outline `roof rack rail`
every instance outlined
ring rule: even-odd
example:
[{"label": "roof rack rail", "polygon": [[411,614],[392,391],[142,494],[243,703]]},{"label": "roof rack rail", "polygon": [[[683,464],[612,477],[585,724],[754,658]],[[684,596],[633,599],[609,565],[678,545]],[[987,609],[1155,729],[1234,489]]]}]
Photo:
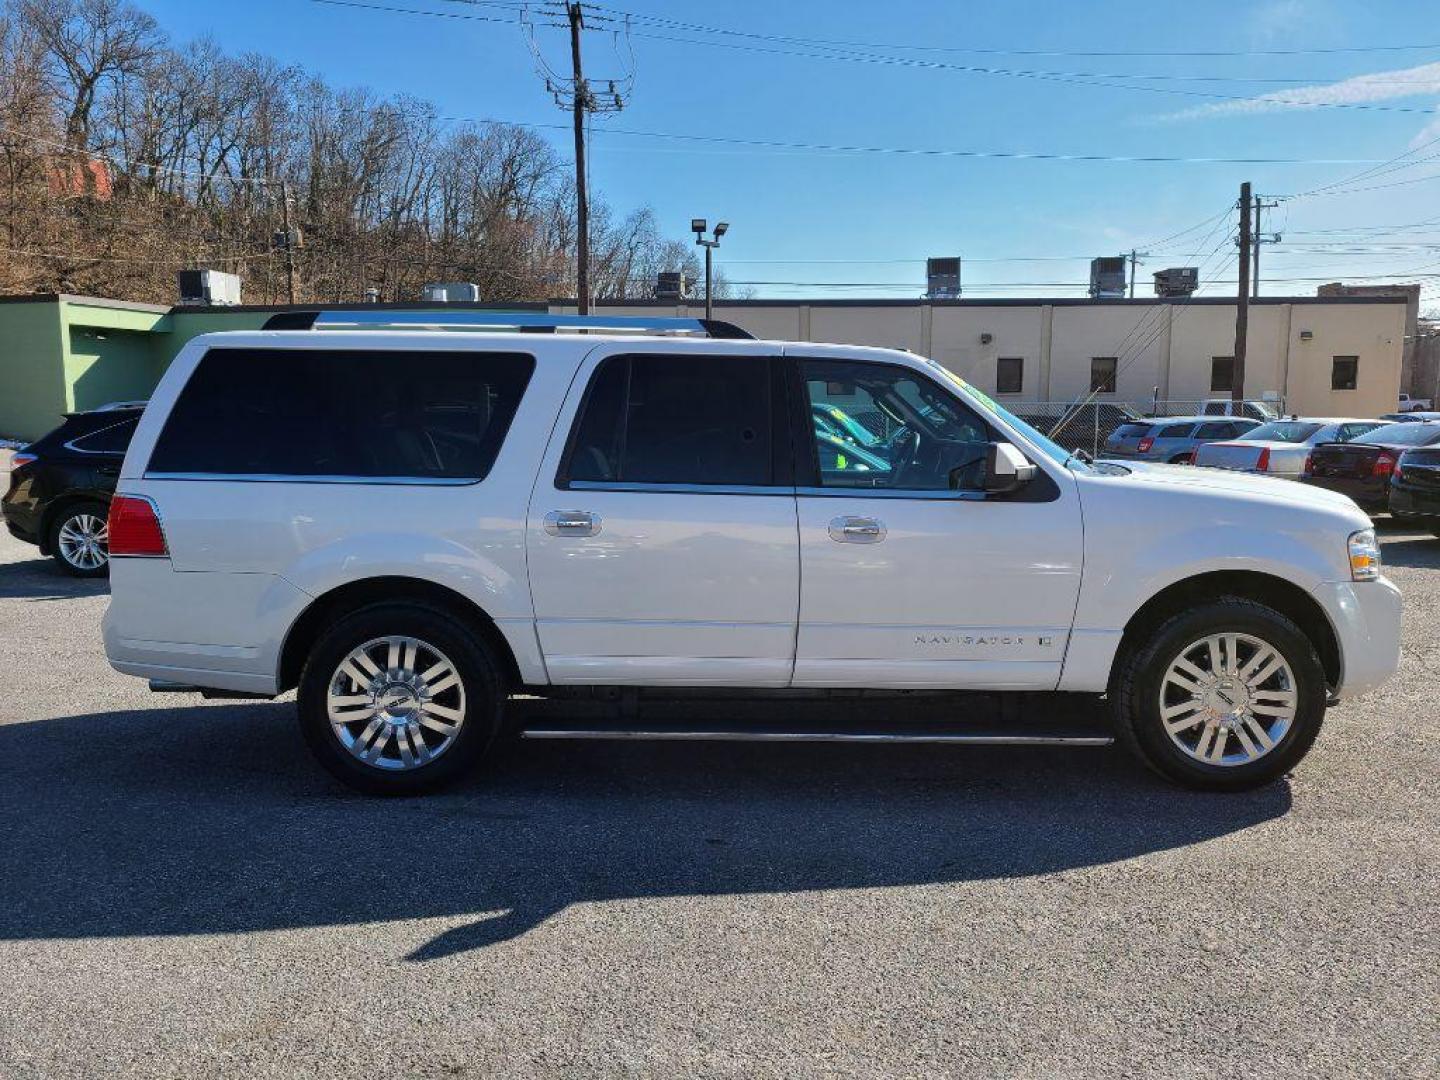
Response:
[{"label": "roof rack rail", "polygon": [[753,339],[753,335],[732,323],[711,319],[597,315],[593,316],[560,315],[518,311],[462,309],[440,310],[422,308],[413,310],[306,310],[281,312],[271,316],[264,325],[265,330],[346,330],[425,329],[443,331],[600,334],[707,337],[713,339]]}]

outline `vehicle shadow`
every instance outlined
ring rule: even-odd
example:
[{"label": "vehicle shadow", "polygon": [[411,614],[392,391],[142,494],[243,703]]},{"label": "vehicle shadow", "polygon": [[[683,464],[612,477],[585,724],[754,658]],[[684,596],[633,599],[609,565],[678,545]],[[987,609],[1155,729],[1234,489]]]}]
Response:
[{"label": "vehicle shadow", "polygon": [[18,599],[42,601],[67,599],[106,594],[109,590],[108,578],[77,578],[64,573],[51,559],[40,557],[19,562],[0,562],[0,599]]},{"label": "vehicle shadow", "polygon": [[1440,568],[1440,541],[1428,531],[1417,533],[1413,531],[1413,526],[1406,526],[1406,531],[1400,534],[1398,527],[1379,530],[1382,552],[1382,562],[1384,566],[1421,568]]},{"label": "vehicle shadow", "polygon": [[1112,862],[1220,837],[1282,816],[1292,803],[1287,782],[1239,796],[1206,795],[1163,786],[1117,751],[818,745],[521,742],[501,749],[498,759],[457,790],[421,799],[368,799],[349,794],[311,764],[288,703],[246,703],[79,715],[0,727],[0,756],[11,776],[0,791],[8,851],[0,867],[0,940],[228,933],[441,916],[466,920],[415,949],[408,958],[423,962],[517,937],[573,903],[625,898],[863,888],[1017,877]]}]

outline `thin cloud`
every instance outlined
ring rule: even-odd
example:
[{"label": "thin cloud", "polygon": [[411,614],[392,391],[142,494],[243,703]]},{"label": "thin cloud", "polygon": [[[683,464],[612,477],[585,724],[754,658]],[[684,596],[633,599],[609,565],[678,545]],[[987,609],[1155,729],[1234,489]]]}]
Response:
[{"label": "thin cloud", "polygon": [[1264,113],[1330,105],[1362,104],[1423,96],[1440,96],[1440,61],[1414,67],[1359,75],[1329,84],[1298,87],[1267,93],[1250,99],[1206,105],[1171,114],[1171,119],[1183,119]]}]

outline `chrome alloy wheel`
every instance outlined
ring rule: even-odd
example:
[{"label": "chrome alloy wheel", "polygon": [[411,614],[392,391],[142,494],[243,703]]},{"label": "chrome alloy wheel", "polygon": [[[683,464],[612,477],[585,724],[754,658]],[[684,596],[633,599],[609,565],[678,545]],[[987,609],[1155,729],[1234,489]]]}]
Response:
[{"label": "chrome alloy wheel", "polygon": [[66,520],[58,532],[57,543],[61,554],[67,563],[81,570],[96,570],[108,562],[108,528],[105,520],[93,514],[79,513]]},{"label": "chrome alloy wheel", "polygon": [[1246,634],[1224,633],[1206,636],[1183,649],[1167,668],[1160,685],[1160,718],[1171,740],[1187,755],[1207,765],[1230,766],[1247,764],[1269,754],[1289,730],[1297,715],[1298,695],[1294,674],[1281,653],[1262,639]]},{"label": "chrome alloy wheel", "polygon": [[434,646],[411,636],[376,637],[352,650],[338,665],[328,684],[326,704],[329,721],[337,739],[352,755],[369,766],[389,770],[410,770],[427,764],[451,747],[465,720],[466,708],[464,688],[455,665]]}]

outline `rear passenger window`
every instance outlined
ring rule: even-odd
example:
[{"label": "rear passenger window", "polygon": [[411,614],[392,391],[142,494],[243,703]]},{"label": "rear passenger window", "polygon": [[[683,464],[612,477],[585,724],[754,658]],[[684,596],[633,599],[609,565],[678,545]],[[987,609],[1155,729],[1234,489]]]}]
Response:
[{"label": "rear passenger window", "polygon": [[525,354],[466,351],[212,349],[205,354],[177,400],[148,463],[149,472],[268,476],[480,480],[493,464],[534,367],[534,359]]},{"label": "rear passenger window", "polygon": [[1235,433],[1233,425],[1228,422],[1208,422],[1200,426],[1196,434],[1196,438],[1213,440],[1231,438]]},{"label": "rear passenger window", "polygon": [[73,440],[70,444],[74,449],[87,453],[100,453],[123,454],[134,434],[138,421],[138,417],[114,424]]},{"label": "rear passenger window", "polygon": [[764,358],[699,356],[634,355],[607,358],[600,366],[586,394],[562,471],[562,481],[755,486],[775,484],[772,448],[773,405],[771,364]]},{"label": "rear passenger window", "polygon": [[1160,438],[1168,439],[1175,438],[1186,438],[1190,436],[1194,428],[1193,424],[1178,424],[1166,426],[1159,433]]}]

